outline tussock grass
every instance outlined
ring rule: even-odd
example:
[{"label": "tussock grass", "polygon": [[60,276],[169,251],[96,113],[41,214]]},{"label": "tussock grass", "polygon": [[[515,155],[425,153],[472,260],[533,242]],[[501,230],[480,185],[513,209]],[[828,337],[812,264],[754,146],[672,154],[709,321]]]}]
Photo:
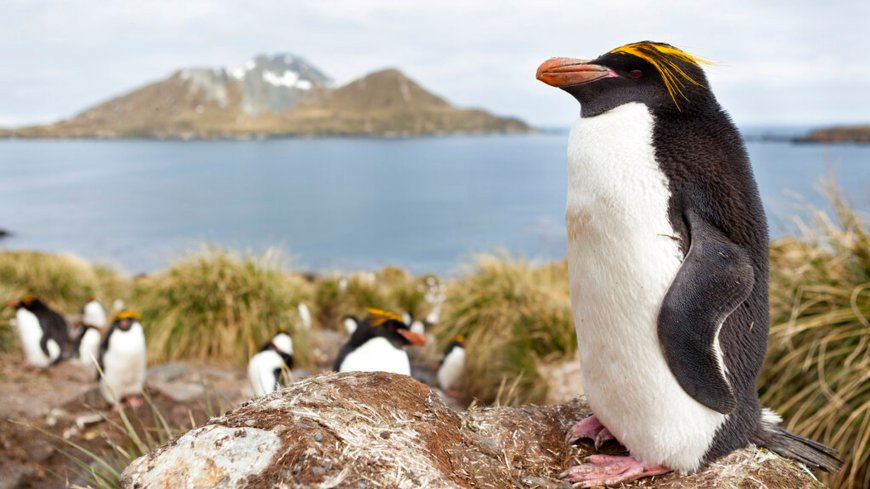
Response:
[{"label": "tussock grass", "polygon": [[295,356],[302,366],[309,362],[308,332],[301,328],[296,305],[310,295],[310,285],[300,276],[289,273],[283,255],[272,249],[259,256],[238,254],[215,248],[205,248],[198,252],[179,259],[166,272],[138,280],[134,302],[141,310],[148,341],[149,361],[157,363],[172,360],[223,360],[242,366],[276,331],[283,329],[290,332],[294,342]]},{"label": "tussock grass", "polygon": [[27,251],[1,251],[0,256],[0,292],[5,300],[16,298],[25,293],[35,294],[57,309],[67,313],[79,311],[91,296],[96,296],[105,302],[110,302],[116,298],[125,297],[128,292],[126,282],[118,272],[106,266],[89,263],[71,254],[50,254]]},{"label": "tussock grass", "polygon": [[543,265],[535,265],[506,256],[482,255],[476,258],[473,269],[448,286],[442,321],[433,331],[441,344],[446,344],[453,337],[460,334],[467,337],[467,363],[465,377],[465,392],[484,403],[517,404],[542,401],[546,394],[546,383],[541,381],[536,366],[536,360],[556,360],[568,357],[576,351],[575,334],[571,315],[566,263],[562,262]]},{"label": "tussock grass", "polygon": [[856,489],[870,487],[870,235],[867,225],[836,192],[829,192],[835,218],[816,210],[803,226],[803,236],[784,238],[771,243],[771,332],[768,357],[760,379],[762,401],[782,414],[789,429],[837,448],[845,462],[844,468],[827,481],[832,487]]},{"label": "tussock grass", "polygon": [[377,272],[363,272],[345,276],[327,276],[316,280],[313,305],[318,323],[324,327],[343,331],[340,320],[344,315],[351,314],[361,317],[366,314],[366,309],[372,307],[393,311],[398,313],[409,312],[416,318],[424,318],[432,306],[425,299],[425,285],[422,279],[416,278],[402,268],[388,266]]}]

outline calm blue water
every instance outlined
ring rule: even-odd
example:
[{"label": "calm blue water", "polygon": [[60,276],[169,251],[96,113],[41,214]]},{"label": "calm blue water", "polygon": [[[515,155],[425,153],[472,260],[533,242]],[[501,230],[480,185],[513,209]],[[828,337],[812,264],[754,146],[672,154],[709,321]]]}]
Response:
[{"label": "calm blue water", "polygon": [[[531,258],[551,259],[564,257],[565,134],[399,139],[336,139],[203,142],[110,141],[0,141],[0,228],[11,230],[16,236],[0,242],[0,247],[68,252],[120,266],[133,273],[163,268],[170,259],[204,242],[257,252],[273,244],[286,250],[299,268],[319,270],[372,268],[394,263],[418,272],[449,273],[468,261],[474,252],[505,250]],[[820,177],[834,173],[855,205],[865,212],[870,208],[870,147],[801,145],[749,142],[749,149],[774,234],[782,232],[795,208],[791,191],[817,204],[824,204],[817,190]]]}]

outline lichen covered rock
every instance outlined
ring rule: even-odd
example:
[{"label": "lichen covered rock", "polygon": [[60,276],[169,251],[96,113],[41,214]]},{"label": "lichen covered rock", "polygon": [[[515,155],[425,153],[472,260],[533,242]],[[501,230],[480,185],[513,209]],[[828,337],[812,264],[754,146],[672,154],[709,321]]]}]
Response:
[{"label": "lichen covered rock", "polygon": [[[133,462],[124,472],[122,484],[126,488],[205,487],[241,488],[250,487],[444,488],[569,487],[557,479],[558,474],[590,453],[590,446],[569,447],[564,440],[568,426],[590,413],[583,401],[547,406],[475,408],[461,414],[448,408],[439,396],[426,386],[406,376],[381,373],[323,374],[297,383],[278,393],[247,403]],[[712,487],[821,487],[803,469],[765,450],[741,450],[695,474],[687,476],[673,474],[637,483],[645,487],[677,488]]]}]

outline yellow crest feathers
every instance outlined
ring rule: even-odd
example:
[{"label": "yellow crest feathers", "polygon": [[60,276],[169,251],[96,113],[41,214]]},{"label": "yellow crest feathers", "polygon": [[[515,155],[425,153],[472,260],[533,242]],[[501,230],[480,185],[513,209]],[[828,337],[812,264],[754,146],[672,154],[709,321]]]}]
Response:
[{"label": "yellow crest feathers", "polygon": [[38,296],[31,294],[25,294],[21,297],[20,301],[22,304],[29,305],[38,300]]},{"label": "yellow crest feathers", "polygon": [[141,320],[141,316],[138,312],[131,310],[125,310],[119,312],[115,314],[113,318],[113,322],[124,319]]},{"label": "yellow crest feathers", "polygon": [[648,62],[656,69],[661,76],[668,92],[678,109],[677,94],[687,99],[682,90],[687,82],[701,87],[705,86],[694,79],[681,68],[680,62],[698,66],[702,64],[713,64],[708,60],[695,56],[667,44],[648,41],[644,41],[621,46],[609,52],[613,54],[622,54],[635,56]]},{"label": "yellow crest feathers", "polygon": [[375,327],[379,326],[388,321],[391,320],[402,322],[403,318],[399,315],[393,312],[383,310],[374,308],[368,308],[368,313],[371,317],[371,325]]}]

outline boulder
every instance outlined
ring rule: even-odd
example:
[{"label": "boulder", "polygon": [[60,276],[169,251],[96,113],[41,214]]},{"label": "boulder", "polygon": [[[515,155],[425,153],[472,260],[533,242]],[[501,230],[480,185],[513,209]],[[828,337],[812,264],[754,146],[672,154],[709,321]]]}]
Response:
[{"label": "boulder", "polygon": [[[590,413],[586,403],[578,399],[562,404],[539,406],[476,408],[463,412],[451,411],[433,390],[409,377],[383,373],[333,373],[311,377],[269,396],[250,401],[134,461],[122,474],[122,487],[138,489],[172,487],[203,488],[207,487],[240,488],[246,487],[443,488],[571,487],[556,478],[560,472],[592,452],[591,445],[567,446],[564,436],[569,426]],[[693,475],[670,474],[641,483],[648,488],[745,487],[789,488],[822,487],[806,470],[764,449],[749,448],[734,453]],[[612,443],[607,451],[615,453],[622,448]]]}]

